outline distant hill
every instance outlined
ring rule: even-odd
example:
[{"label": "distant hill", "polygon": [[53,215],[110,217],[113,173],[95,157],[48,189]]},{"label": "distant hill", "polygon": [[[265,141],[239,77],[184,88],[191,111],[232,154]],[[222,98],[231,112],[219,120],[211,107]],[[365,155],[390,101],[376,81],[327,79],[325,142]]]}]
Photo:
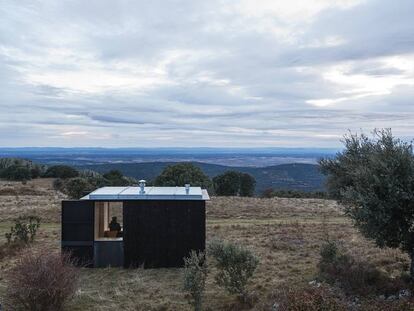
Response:
[{"label": "distant hill", "polygon": [[323,158],[331,157],[335,155],[337,150],[333,149],[309,148],[0,148],[0,157],[8,157],[29,159],[39,163],[50,165],[62,164],[73,165],[89,165],[113,163],[135,163],[158,162],[198,162],[237,167],[261,167],[295,163],[317,164],[318,159]]},{"label": "distant hill", "polygon": [[[199,167],[211,178],[228,170],[235,170],[251,174],[257,180],[256,192],[259,193],[268,188],[297,190],[306,191],[319,191],[324,189],[324,176],[319,172],[318,165],[297,163],[263,167],[233,167],[197,162],[190,162]],[[139,179],[154,180],[166,166],[175,164],[178,162],[147,162],[143,163],[116,163],[85,165],[76,166],[81,169],[88,169],[103,173],[113,169],[120,170],[124,175],[133,177]]]}]

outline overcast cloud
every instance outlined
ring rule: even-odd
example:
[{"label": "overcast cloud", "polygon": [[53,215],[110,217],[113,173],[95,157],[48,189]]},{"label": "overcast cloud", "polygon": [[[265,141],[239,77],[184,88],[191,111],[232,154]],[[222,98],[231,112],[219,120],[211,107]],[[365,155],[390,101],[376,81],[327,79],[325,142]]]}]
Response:
[{"label": "overcast cloud", "polygon": [[73,146],[132,147],[185,146],[250,147],[338,147],[341,136],[349,129],[369,131],[375,128],[391,127],[395,134],[405,139],[412,139],[414,131],[414,1],[322,0],[164,1],[114,1],[110,0],[46,1],[0,0],[0,146]]}]

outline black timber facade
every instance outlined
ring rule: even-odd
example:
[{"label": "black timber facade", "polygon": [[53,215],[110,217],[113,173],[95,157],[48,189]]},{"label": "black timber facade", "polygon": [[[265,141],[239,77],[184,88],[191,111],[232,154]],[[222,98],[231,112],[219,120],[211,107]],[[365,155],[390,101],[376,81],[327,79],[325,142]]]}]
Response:
[{"label": "black timber facade", "polygon": [[204,251],[206,234],[205,219],[205,200],[123,200],[123,240],[118,242],[106,241],[95,241],[94,231],[95,221],[95,200],[74,200],[72,201],[62,201],[62,250],[71,252],[73,257],[81,264],[91,267],[100,267],[105,266],[105,262],[115,263],[126,268],[142,267],[147,268],[176,267],[182,267],[184,263],[183,258],[188,256],[191,250]]}]

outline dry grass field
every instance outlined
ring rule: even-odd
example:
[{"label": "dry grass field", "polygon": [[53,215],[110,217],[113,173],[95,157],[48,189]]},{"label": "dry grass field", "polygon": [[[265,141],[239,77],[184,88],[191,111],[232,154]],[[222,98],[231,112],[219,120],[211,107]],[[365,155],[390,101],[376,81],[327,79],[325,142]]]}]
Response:
[{"label": "dry grass field", "polygon": [[[408,258],[397,250],[379,249],[363,238],[352,226],[349,220],[342,215],[340,207],[333,201],[314,199],[287,199],[275,198],[271,199],[224,197],[217,197],[208,202],[207,211],[207,242],[217,238],[238,242],[254,251],[260,258],[260,265],[249,287],[250,292],[256,297],[254,304],[246,309],[255,310],[271,310],[272,302],[270,298],[275,290],[288,283],[307,283],[316,277],[320,246],[328,237],[340,241],[349,252],[372,263],[390,276],[397,276],[408,267]],[[76,295],[66,310],[191,310],[181,290],[182,284],[182,269],[127,270],[111,268],[101,269],[86,269],[81,270],[81,281]],[[5,243],[4,234],[10,227],[12,218],[28,212],[41,216],[43,221],[34,247],[45,245],[57,249],[60,244],[60,202],[65,196],[53,190],[51,180],[36,180],[24,185],[18,183],[0,182],[0,244]],[[211,273],[208,280],[205,301],[206,310],[238,310],[242,308],[236,298],[226,293],[215,285]],[[0,302],[5,290],[4,272],[12,267],[17,255],[0,259]]]}]

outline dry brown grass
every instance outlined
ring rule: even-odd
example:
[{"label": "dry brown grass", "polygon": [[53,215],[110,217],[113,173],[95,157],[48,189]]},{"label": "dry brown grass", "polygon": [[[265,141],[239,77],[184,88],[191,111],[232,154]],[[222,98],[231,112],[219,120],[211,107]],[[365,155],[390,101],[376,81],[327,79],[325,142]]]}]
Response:
[{"label": "dry brown grass", "polygon": [[25,185],[20,182],[0,181],[0,217],[1,221],[10,221],[14,218],[24,215],[28,213],[42,217],[42,222],[58,222],[60,219],[60,202],[67,197],[63,193],[58,192],[53,189],[53,179],[47,179],[37,179],[29,181]]},{"label": "dry brown grass", "polygon": [[[329,234],[331,239],[338,239],[355,256],[361,256],[392,276],[399,275],[408,265],[408,258],[396,250],[385,249],[381,250],[363,238],[352,226],[351,222],[344,217],[339,206],[332,201],[315,199],[292,199],[274,198],[270,199],[223,197],[211,199],[207,206],[207,241],[217,238],[239,242],[251,249],[261,258],[261,263],[248,289],[259,299],[250,310],[261,310],[265,302],[280,285],[286,283],[301,283],[312,280],[316,276],[320,245]],[[80,287],[68,310],[190,310],[182,293],[182,269],[130,270],[110,268],[106,269],[82,269]],[[59,248],[60,242],[60,201],[63,197],[43,184],[34,188],[48,189],[48,196],[5,196],[7,203],[3,199],[0,204],[0,243],[2,243],[4,231],[8,229],[9,220],[29,208],[47,218],[48,222],[40,227],[37,245],[48,245],[52,248]],[[227,294],[215,285],[211,273],[206,286],[205,304],[208,310],[240,310],[241,307],[235,298]],[[0,271],[12,268],[14,257],[0,261]],[[0,300],[4,290],[5,285],[0,272]]]}]

